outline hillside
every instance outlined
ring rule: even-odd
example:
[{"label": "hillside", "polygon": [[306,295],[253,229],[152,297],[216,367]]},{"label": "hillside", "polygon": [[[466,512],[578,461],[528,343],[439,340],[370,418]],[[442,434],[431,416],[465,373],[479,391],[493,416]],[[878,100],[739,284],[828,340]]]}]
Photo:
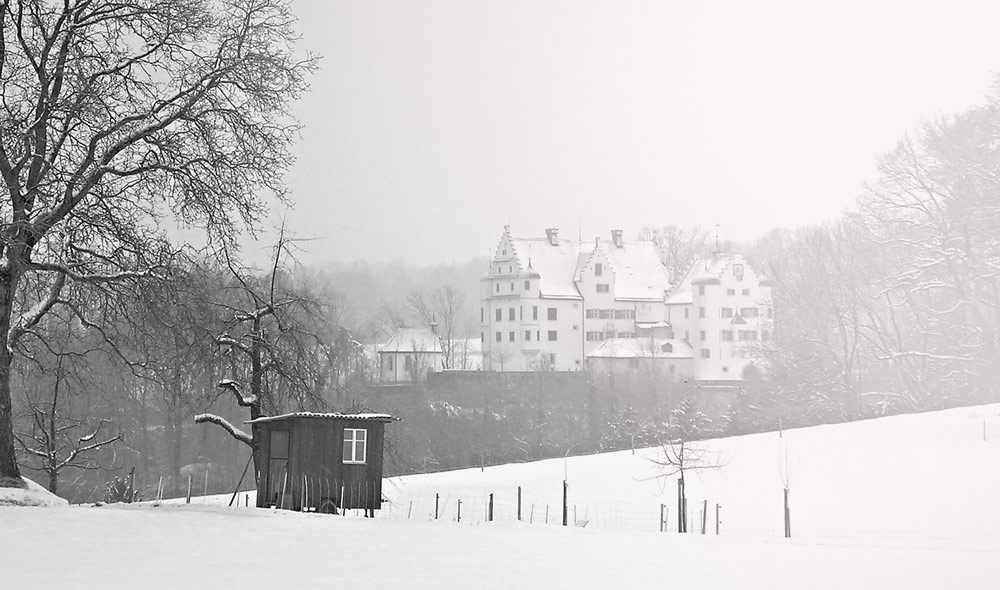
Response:
[{"label": "hillside", "polygon": [[[0,507],[0,554],[17,567],[5,572],[5,587],[106,588],[110,580],[124,580],[144,588],[269,586],[280,585],[358,584],[368,588],[643,588],[666,585],[676,588],[980,588],[990,586],[1000,555],[1000,477],[994,467],[1000,458],[1000,407],[994,405],[787,431],[708,441],[704,448],[725,459],[723,468],[688,477],[691,505],[703,499],[723,505],[720,536],[656,532],[659,505],[673,503],[673,479],[662,485],[646,450],[396,478],[386,484],[391,503],[374,519],[224,507],[229,497],[196,498],[191,506],[180,504],[33,509]],[[792,482],[793,539],[782,538],[779,450],[786,448],[796,470]],[[548,503],[554,523],[564,474],[582,528],[541,524],[541,506]],[[524,507],[534,503],[533,524],[513,521],[517,484],[522,486]],[[495,523],[484,522],[483,497],[495,493]],[[433,522],[434,493],[440,494],[440,521]],[[455,524],[458,499],[463,499],[463,523]]]}]

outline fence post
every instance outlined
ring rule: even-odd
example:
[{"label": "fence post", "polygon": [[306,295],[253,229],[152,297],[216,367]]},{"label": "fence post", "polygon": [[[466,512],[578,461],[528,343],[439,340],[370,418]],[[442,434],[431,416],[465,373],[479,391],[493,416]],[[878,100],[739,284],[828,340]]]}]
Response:
[{"label": "fence post", "polygon": [[209,469],[206,469],[205,476],[205,481],[204,492],[203,496],[207,496],[208,494]]},{"label": "fence post", "polygon": [[719,536],[720,526],[720,508],[721,508],[720,504],[716,503],[715,506],[715,534]]},{"label": "fence post", "polygon": [[461,499],[458,499],[457,506],[457,522],[460,523],[461,521],[461,507],[462,503]]},{"label": "fence post", "polygon": [[701,534],[706,534],[707,516],[707,499],[703,501],[703,506],[701,512]]},{"label": "fence post", "polygon": [[435,493],[435,515],[434,517],[436,521],[439,517],[439,493]]},{"label": "fence post", "polygon": [[531,504],[529,515],[529,524],[533,524],[533,520],[534,504]]},{"label": "fence post", "polygon": [[546,505],[545,518],[545,524],[548,524],[549,509],[549,505]]},{"label": "fence post", "polygon": [[522,515],[521,511],[522,505],[522,491],[521,486],[518,486],[517,491],[517,520],[520,522],[522,519]]},{"label": "fence post", "polygon": [[490,492],[489,496],[488,513],[488,521],[493,523],[494,507],[494,494]]},{"label": "fence post", "polygon": [[562,526],[568,526],[568,484],[566,480],[563,480],[563,495],[562,518]]},{"label": "fence post", "polygon": [[192,476],[189,474],[187,490],[186,499],[186,504],[190,504],[191,500],[192,480]]},{"label": "fence post", "polygon": [[409,506],[407,515],[407,519],[409,520],[411,516],[412,510],[413,501],[412,500],[409,502]]},{"label": "fence post", "polygon": [[664,518],[665,504],[661,503],[660,506],[659,532],[664,532],[665,525]]}]

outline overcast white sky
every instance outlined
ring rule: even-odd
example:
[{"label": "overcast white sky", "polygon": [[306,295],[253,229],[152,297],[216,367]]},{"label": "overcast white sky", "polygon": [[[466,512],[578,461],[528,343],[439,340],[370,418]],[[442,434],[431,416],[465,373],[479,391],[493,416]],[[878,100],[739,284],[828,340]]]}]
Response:
[{"label": "overcast white sky", "polygon": [[565,236],[591,238],[621,227],[631,237],[642,225],[720,225],[722,238],[751,238],[778,226],[792,227],[823,221],[850,206],[881,153],[924,118],[961,110],[981,100],[1000,65],[1000,2],[845,1],[821,4],[799,0],[638,1],[554,0],[295,0],[305,47],[324,56],[310,95],[296,106],[304,128],[295,169],[287,179],[297,206],[286,217],[297,235],[315,237],[304,260],[446,262],[489,253],[507,222],[518,235],[542,235],[544,227],[557,226]]}]

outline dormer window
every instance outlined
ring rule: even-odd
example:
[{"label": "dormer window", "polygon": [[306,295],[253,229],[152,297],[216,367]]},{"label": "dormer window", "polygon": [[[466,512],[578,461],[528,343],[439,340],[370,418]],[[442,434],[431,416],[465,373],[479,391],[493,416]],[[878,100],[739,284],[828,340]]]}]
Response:
[{"label": "dormer window", "polygon": [[603,268],[602,264],[598,263],[597,262],[594,266],[594,275],[597,276],[603,276]]},{"label": "dormer window", "polygon": [[524,290],[526,291],[530,290],[530,280],[526,280],[524,283]]}]

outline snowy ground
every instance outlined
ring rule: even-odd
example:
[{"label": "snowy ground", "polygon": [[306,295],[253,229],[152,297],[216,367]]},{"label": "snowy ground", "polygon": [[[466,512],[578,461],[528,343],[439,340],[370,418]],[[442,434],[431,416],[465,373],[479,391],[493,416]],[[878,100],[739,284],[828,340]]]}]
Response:
[{"label": "snowy ground", "polygon": [[[994,586],[1000,555],[1000,407],[989,406],[847,424],[741,437],[710,442],[708,448],[724,459],[724,469],[689,478],[692,505],[703,498],[724,506],[721,536],[617,530],[622,522],[650,529],[646,514],[674,501],[672,480],[662,487],[641,451],[407,477],[386,484],[392,504],[377,520],[197,504],[0,509],[0,562],[17,565],[5,569],[3,588],[177,588],[210,588],[357,584],[367,588],[634,588],[659,587],[717,589],[744,588],[985,588]],[[586,528],[539,525],[538,510],[544,502],[558,506],[564,474],[570,483],[570,502],[592,522]],[[779,451],[786,448],[795,474],[791,481],[794,539],[782,539]],[[510,518],[510,491],[520,484],[526,504],[536,504],[534,524]],[[492,491],[498,501],[496,522],[485,523],[475,500]],[[439,492],[446,508],[437,522],[424,500]],[[462,524],[455,523],[457,500],[465,497]],[[614,502],[632,507],[615,517]],[[228,498],[207,498],[210,503],[228,502]]]}]

